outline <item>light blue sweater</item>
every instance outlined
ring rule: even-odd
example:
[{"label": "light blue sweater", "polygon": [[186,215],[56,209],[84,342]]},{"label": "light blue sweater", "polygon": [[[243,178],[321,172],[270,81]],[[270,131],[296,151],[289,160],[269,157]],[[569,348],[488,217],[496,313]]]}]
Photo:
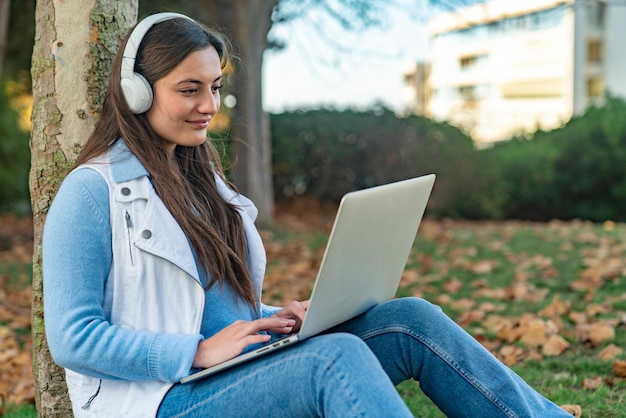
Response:
[{"label": "light blue sweater", "polygon": [[[200,335],[160,334],[117,327],[107,323],[103,309],[103,291],[112,260],[109,194],[108,187],[101,175],[94,170],[85,169],[72,172],[64,181],[48,214],[43,239],[43,262],[46,334],[53,357],[60,365],[82,374],[98,378],[139,381],[156,380],[175,382],[189,374],[198,343],[238,319],[251,320],[257,316],[247,303],[239,299],[229,286],[215,286],[207,291]],[[123,178],[146,174],[135,159],[118,165]],[[263,317],[277,310],[263,305]]]}]

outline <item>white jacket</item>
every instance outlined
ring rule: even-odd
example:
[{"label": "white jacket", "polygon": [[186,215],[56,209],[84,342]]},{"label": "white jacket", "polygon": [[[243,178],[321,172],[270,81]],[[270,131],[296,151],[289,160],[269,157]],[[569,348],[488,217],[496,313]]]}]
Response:
[{"label": "white jacket", "polygon": [[[110,217],[112,236],[113,261],[105,287],[104,312],[111,325],[138,330],[175,334],[199,334],[204,306],[205,292],[201,284],[193,254],[186,236],[156,193],[144,168],[120,139],[107,155],[76,169],[92,169],[101,174],[109,187]],[[173,383],[158,381],[142,382],[94,378],[66,369],[66,378],[76,417],[111,417],[115,416],[154,417],[162,399]],[[262,313],[260,301],[262,281],[265,270],[265,252],[254,223],[257,212],[251,201],[233,191],[216,175],[218,189],[223,198],[239,206],[249,248],[250,269],[257,298],[257,311]]]}]

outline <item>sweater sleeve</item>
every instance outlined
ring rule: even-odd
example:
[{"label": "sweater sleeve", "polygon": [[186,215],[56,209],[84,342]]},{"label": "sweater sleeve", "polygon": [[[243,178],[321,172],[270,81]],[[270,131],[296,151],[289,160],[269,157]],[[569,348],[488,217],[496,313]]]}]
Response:
[{"label": "sweater sleeve", "polygon": [[112,261],[112,257],[108,185],[96,170],[82,169],[73,172],[64,180],[49,211],[44,229],[42,248],[43,262],[44,308],[46,335],[52,356],[59,365],[89,376],[108,379],[177,381],[189,374],[198,343],[202,339],[201,335],[164,334],[118,327],[108,322],[103,307],[105,286]]},{"label": "sweater sleeve", "polygon": [[261,305],[262,314],[261,316],[265,318],[265,317],[269,317],[275,314],[283,308],[270,305],[267,305],[263,303]]}]

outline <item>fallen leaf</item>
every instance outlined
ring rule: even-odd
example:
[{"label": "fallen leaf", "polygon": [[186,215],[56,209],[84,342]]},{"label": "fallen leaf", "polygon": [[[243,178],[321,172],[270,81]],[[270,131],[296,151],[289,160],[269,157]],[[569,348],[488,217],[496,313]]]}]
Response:
[{"label": "fallen leaf", "polygon": [[611,344],[603,349],[598,355],[599,359],[606,360],[613,359],[619,356],[623,353],[623,350],[619,347],[613,344]]},{"label": "fallen leaf", "polygon": [[576,324],[583,324],[588,322],[588,318],[586,314],[582,312],[571,311],[569,315],[569,319]]},{"label": "fallen leaf", "polygon": [[596,347],[607,341],[611,340],[615,338],[615,329],[611,325],[600,323],[588,324],[578,324],[575,331],[577,339],[582,342],[590,342],[593,347]]},{"label": "fallen leaf", "polygon": [[439,305],[449,305],[451,302],[452,301],[452,297],[450,295],[446,294],[440,294],[435,298],[435,302]]},{"label": "fallen leaf", "polygon": [[577,418],[582,417],[582,409],[579,405],[575,405],[565,404],[566,405],[561,405],[560,407]]},{"label": "fallen leaf", "polygon": [[455,278],[452,278],[445,283],[443,287],[446,292],[454,294],[461,290],[463,287],[463,282]]},{"label": "fallen leaf", "polygon": [[586,390],[590,390],[592,391],[596,390],[602,385],[604,381],[604,377],[597,377],[595,378],[588,378],[584,379],[582,387]]},{"label": "fallen leaf", "polygon": [[472,273],[473,273],[477,275],[484,274],[488,274],[492,272],[496,265],[496,262],[492,260],[480,260],[474,264],[471,268]]},{"label": "fallen leaf", "polygon": [[419,282],[419,274],[417,270],[415,269],[406,269],[403,273],[401,278],[401,282],[400,286],[405,287],[407,287],[415,284]]},{"label": "fallen leaf", "polygon": [[557,356],[563,353],[570,346],[569,342],[562,337],[558,335],[551,335],[548,339],[542,348],[542,354],[546,356]]},{"label": "fallen leaf", "polygon": [[544,344],[547,340],[547,335],[545,325],[542,320],[536,319],[538,320],[529,321],[524,324],[519,330],[520,334],[520,341],[529,347],[538,347]]},{"label": "fallen leaf", "polygon": [[587,292],[596,290],[600,288],[604,285],[604,280],[600,269],[596,267],[589,267],[581,273],[579,280],[572,282],[570,286],[573,290],[585,291]]},{"label": "fallen leaf", "polygon": [[449,305],[452,309],[457,310],[468,310],[472,308],[475,304],[476,302],[472,299],[462,298],[464,299],[460,299],[449,302]]},{"label": "fallen leaf", "polygon": [[613,364],[613,371],[615,376],[618,377],[626,377],[626,360],[615,360]]},{"label": "fallen leaf", "polygon": [[601,345],[605,341],[613,340],[615,337],[615,330],[612,326],[605,324],[600,323],[592,324],[589,334],[589,339],[594,347]]},{"label": "fallen leaf", "polygon": [[524,352],[520,347],[512,345],[506,345],[501,348],[499,353],[501,358],[501,361],[508,366],[511,366],[519,362],[523,356]]},{"label": "fallen leaf", "polygon": [[561,301],[558,295],[555,295],[550,305],[547,306],[539,312],[539,316],[548,317],[560,316],[564,315],[570,311],[571,305],[571,301]]},{"label": "fallen leaf", "polygon": [[485,317],[485,312],[480,310],[469,310],[464,312],[458,316],[457,321],[461,326],[465,326],[470,324],[474,322],[477,322],[481,320]]},{"label": "fallen leaf", "polygon": [[498,305],[491,302],[484,302],[479,305],[478,309],[483,311],[487,313],[488,312],[493,312],[501,310],[505,308],[501,305]]},{"label": "fallen leaf", "polygon": [[612,308],[613,307],[609,304],[589,304],[585,310],[586,314],[590,317],[594,317],[600,314],[611,312]]},{"label": "fallen leaf", "polygon": [[504,300],[509,299],[509,293],[506,289],[500,288],[481,288],[474,292],[472,296],[477,299],[482,298],[487,298],[499,300]]}]

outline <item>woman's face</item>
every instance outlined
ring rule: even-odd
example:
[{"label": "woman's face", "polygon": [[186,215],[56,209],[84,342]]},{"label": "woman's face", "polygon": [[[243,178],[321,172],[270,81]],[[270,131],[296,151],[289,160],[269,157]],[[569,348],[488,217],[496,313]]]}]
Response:
[{"label": "woman's face", "polygon": [[218,112],[220,105],[220,97],[219,90],[222,86],[221,62],[217,52],[213,46],[193,52],[183,60],[168,74],[154,83],[154,98],[152,106],[146,114],[147,119],[153,130],[164,140],[166,151],[173,153],[177,145],[186,146],[198,146],[206,141],[207,128],[212,117]]}]

